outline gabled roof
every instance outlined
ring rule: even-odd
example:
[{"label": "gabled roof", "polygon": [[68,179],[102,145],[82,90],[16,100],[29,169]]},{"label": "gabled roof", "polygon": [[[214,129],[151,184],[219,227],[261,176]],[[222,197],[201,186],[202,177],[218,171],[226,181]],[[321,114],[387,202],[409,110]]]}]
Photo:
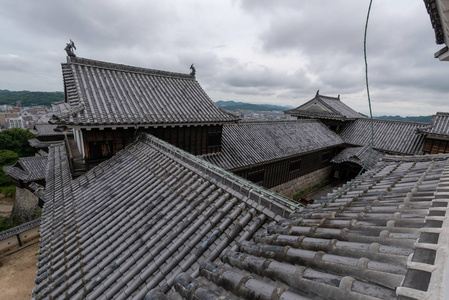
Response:
[{"label": "gabled roof", "polygon": [[343,120],[351,120],[359,118],[366,118],[365,116],[355,111],[340,100],[340,96],[336,97],[332,97],[321,95],[317,92],[316,96],[311,100],[300,106],[294,109],[288,110],[283,113],[288,114],[294,116],[299,116],[313,118],[317,118]]},{"label": "gabled roof", "polygon": [[200,156],[205,160],[227,170],[233,170],[251,165],[266,163],[275,160],[317,151],[327,148],[336,146],[344,143],[340,137],[329,129],[318,120],[294,120],[290,121],[278,121],[240,122],[236,124],[223,126],[221,153],[209,154]]},{"label": "gabled roof", "polygon": [[[395,121],[373,119],[374,135],[374,149],[392,154],[404,154],[409,155],[422,153],[422,145],[425,138],[421,135],[417,134],[418,129],[425,127],[427,124],[418,123]],[[347,124],[340,134],[345,143],[357,146],[363,146],[371,144],[371,138],[372,134],[371,127],[371,119],[358,119],[348,124]]]},{"label": "gabled roof", "polygon": [[429,135],[433,135],[443,137],[449,137],[449,113],[445,112],[437,112],[437,114],[432,116],[431,123],[429,126],[424,127],[418,131],[421,133],[423,133]]},{"label": "gabled roof", "polygon": [[63,141],[40,141],[39,139],[35,138],[32,139],[29,139],[28,141],[31,147],[38,148],[46,148],[50,146],[50,145],[54,143],[59,143]]},{"label": "gabled roof", "polygon": [[317,200],[301,212],[293,214],[288,218],[268,227],[265,232],[239,244],[238,249],[224,250],[218,262],[205,261],[200,268],[200,277],[193,278],[188,274],[181,274],[176,280],[176,290],[184,299],[216,299],[220,296],[229,298],[238,297],[248,299],[447,299],[449,255],[448,220],[449,164],[448,155],[440,156],[388,157],[362,176],[346,191],[335,191],[336,198]]},{"label": "gabled roof", "polygon": [[33,126],[33,127],[34,128],[29,131],[37,137],[42,136],[59,136],[64,135],[60,132],[53,130],[57,128],[57,125],[48,124],[42,123],[38,123]]},{"label": "gabled roof", "polygon": [[370,145],[366,145],[362,147],[348,147],[343,150],[330,161],[330,162],[339,164],[347,162],[353,163],[358,165],[361,167],[365,166],[365,169],[369,169],[375,166],[378,161],[384,156],[384,154],[373,149],[372,152]]},{"label": "gabled roof", "polygon": [[193,75],[168,72],[97,61],[78,57],[67,57],[67,63],[62,64],[62,68],[66,95],[66,104],[53,107],[61,113],[50,121],[58,125],[99,126],[108,126],[127,125],[140,126],[156,124],[226,123],[236,121],[237,117],[218,108],[203,90]]},{"label": "gabled roof", "polygon": [[439,58],[441,60],[449,60],[449,48],[448,50],[449,42],[449,0],[423,0],[430,18],[431,23],[435,33],[435,42],[438,44],[447,44],[444,48],[439,51],[435,53],[435,58]]},{"label": "gabled roof", "polygon": [[6,174],[16,179],[21,181],[28,182],[45,179],[45,174],[47,162],[47,157],[38,156],[40,157],[25,157],[21,158],[13,165],[2,168]]},{"label": "gabled roof", "polygon": [[152,289],[157,287],[165,292],[170,291],[176,277],[180,272],[198,273],[199,264],[205,260],[215,261],[224,249],[236,247],[238,242],[249,239],[259,229],[268,227],[268,223],[289,215],[292,211],[287,199],[260,188],[149,135],[145,135],[121,151],[117,155],[74,180],[71,178],[64,146],[51,145],[47,173],[46,199],[41,222],[41,245],[34,299],[44,299],[58,297],[67,299],[109,297],[142,299]]},{"label": "gabled roof", "polygon": [[444,32],[443,25],[441,22],[441,20],[438,9],[437,0],[424,0],[425,5],[428,13],[429,14],[432,26],[435,32],[435,42],[438,44],[444,44],[445,40],[445,36]]}]

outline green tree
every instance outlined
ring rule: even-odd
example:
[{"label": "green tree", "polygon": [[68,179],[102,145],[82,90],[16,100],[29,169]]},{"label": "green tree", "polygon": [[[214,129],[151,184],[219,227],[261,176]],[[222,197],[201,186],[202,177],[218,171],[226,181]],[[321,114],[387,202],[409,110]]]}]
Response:
[{"label": "green tree", "polygon": [[[11,165],[17,162],[18,158],[18,154],[10,150],[0,150],[0,186],[6,186],[11,185],[10,177],[3,172],[3,167]],[[0,192],[2,192],[1,189]]]},{"label": "green tree", "polygon": [[10,150],[16,152],[20,157],[27,156],[34,156],[34,150],[29,144],[28,140],[33,138],[35,136],[27,130],[22,129],[18,128],[14,128],[10,129],[4,130],[0,132],[0,150]]}]

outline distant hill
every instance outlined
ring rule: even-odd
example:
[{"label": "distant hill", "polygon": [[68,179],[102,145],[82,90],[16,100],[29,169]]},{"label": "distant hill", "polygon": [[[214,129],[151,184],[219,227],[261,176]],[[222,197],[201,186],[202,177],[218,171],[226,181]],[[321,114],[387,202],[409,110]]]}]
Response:
[{"label": "distant hill", "polygon": [[231,110],[229,111],[237,110],[241,110],[262,111],[284,111],[293,108],[292,106],[284,106],[265,104],[255,104],[239,102],[231,101],[224,101],[220,100],[220,101],[215,102],[217,106],[226,110]]},{"label": "distant hill", "polygon": [[373,117],[375,119],[389,120],[398,121],[419,122],[417,123],[429,123],[431,119],[432,116],[431,115],[427,116],[411,116],[403,117],[396,115],[398,116],[383,116]]},{"label": "distant hill", "polygon": [[17,101],[21,101],[22,107],[33,106],[51,106],[51,104],[55,102],[64,101],[64,92],[40,92],[22,91],[18,91],[0,90],[0,105],[10,105],[15,106]]}]

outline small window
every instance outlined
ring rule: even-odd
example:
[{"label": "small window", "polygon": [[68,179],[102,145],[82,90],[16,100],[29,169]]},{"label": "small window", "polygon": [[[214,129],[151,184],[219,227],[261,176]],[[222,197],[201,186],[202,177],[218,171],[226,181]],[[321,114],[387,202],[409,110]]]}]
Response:
[{"label": "small window", "polygon": [[264,178],[265,170],[259,170],[254,172],[248,173],[248,177],[247,178],[248,180],[257,184],[262,184],[264,180]]},{"label": "small window", "polygon": [[301,167],[302,160],[301,159],[297,159],[292,161],[291,160],[289,168],[289,172],[293,172],[299,170]]},{"label": "small window", "polygon": [[321,162],[329,161],[332,157],[332,151],[325,151],[327,152],[323,152],[321,158]]},{"label": "small window", "polygon": [[221,133],[217,132],[219,133],[209,133],[208,136],[208,145],[209,147],[213,147],[220,146],[221,144]]}]

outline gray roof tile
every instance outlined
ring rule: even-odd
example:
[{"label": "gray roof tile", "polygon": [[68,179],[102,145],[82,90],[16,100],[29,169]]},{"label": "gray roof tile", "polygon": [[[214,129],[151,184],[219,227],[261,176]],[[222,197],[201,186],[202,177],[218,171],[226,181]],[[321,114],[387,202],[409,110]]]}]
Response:
[{"label": "gray roof tile", "polygon": [[330,161],[333,163],[340,164],[346,162],[354,163],[362,167],[365,166],[365,169],[369,169],[376,165],[376,163],[385,155],[373,149],[372,152],[370,145],[366,145],[362,147],[348,147],[343,150]]},{"label": "gray roof tile", "polygon": [[57,125],[48,124],[44,123],[38,123],[34,125],[33,129],[30,130],[31,133],[38,137],[41,136],[58,136],[63,135],[63,133],[55,131],[54,129],[56,129]]},{"label": "gray roof tile", "polygon": [[[259,232],[251,240],[240,242],[237,250],[225,250],[217,262],[204,262],[200,268],[200,278],[195,278],[195,282],[203,282],[205,287],[221,286],[225,291],[213,290],[222,296],[226,296],[230,293],[243,298],[261,297],[276,294],[276,299],[287,290],[297,297],[324,299],[331,297],[337,299],[395,299],[399,297],[410,299],[441,299],[444,294],[443,275],[447,268],[448,256],[444,251],[449,248],[444,233],[448,225],[444,221],[449,209],[446,198],[449,193],[449,154],[428,156],[400,157],[388,156],[356,180],[353,186],[339,195],[340,190],[335,191],[337,198],[320,198],[300,212],[267,228],[266,233]],[[178,285],[177,291],[182,295],[192,297]],[[440,200],[446,205],[438,206]],[[207,299],[198,295],[196,299]],[[438,235],[433,238],[429,234]],[[264,288],[258,283],[263,282]]]},{"label": "gray roof tile", "polygon": [[[253,190],[250,195],[243,195],[236,189],[232,195],[227,189],[247,184],[243,181],[239,181],[230,174],[151,136],[143,135],[140,139],[112,158],[74,180],[71,179],[64,147],[56,144],[50,147],[46,194],[46,201],[42,215],[40,261],[36,287],[34,291],[34,299],[42,299],[50,296],[66,298],[91,298],[106,297],[143,299],[147,293],[156,288],[167,293],[175,283],[176,276],[194,266],[197,271],[200,262],[207,258],[214,262],[225,248],[235,246],[238,241],[248,239],[267,222],[281,219],[282,214],[286,216],[293,211],[282,202],[283,198],[265,191],[263,195],[257,190]],[[266,208],[249,199],[252,194],[268,203],[276,213],[267,214]]]},{"label": "gray roof tile", "polygon": [[0,235],[0,241],[1,241],[10,237],[21,233],[31,229],[39,226],[41,222],[41,221],[40,217],[29,222],[20,225],[1,232]]},{"label": "gray roof tile", "polygon": [[449,136],[449,113],[442,112],[438,112],[436,115],[433,115],[429,126],[426,126],[419,130],[422,133],[430,135],[435,135],[443,137],[445,137]]},{"label": "gray roof tile", "polygon": [[[373,119],[374,137],[374,143],[373,148],[380,151],[395,154],[403,154],[410,155],[422,153],[422,145],[425,138],[421,135],[417,134],[417,130],[427,125],[420,123],[404,122]],[[370,145],[371,143],[372,132],[371,127],[371,119],[358,119],[348,124],[347,124],[340,134],[343,140],[347,143],[352,145],[361,146]]]},{"label": "gray roof tile", "polygon": [[278,121],[272,122],[268,121],[256,122],[240,122],[234,125],[223,125],[222,148],[220,153],[210,154],[200,156],[205,160],[227,170],[231,170],[257,164],[270,162],[274,160],[307,153],[343,144],[342,139],[317,120],[297,120],[293,121]]},{"label": "gray roof tile", "polygon": [[67,63],[62,65],[64,81],[67,94],[65,104],[54,107],[58,117],[52,119],[53,123],[69,125],[135,125],[207,123],[224,123],[237,121],[237,117],[218,108],[207,95],[192,75],[140,68],[74,57],[68,57]]},{"label": "gray roof tile", "polygon": [[285,111],[285,113],[294,116],[300,116],[321,119],[319,118],[327,119],[348,120],[352,120],[360,118],[365,118],[367,117],[355,111],[340,100],[340,97],[331,97],[317,94],[315,97],[297,108]]},{"label": "gray roof tile", "polygon": [[2,168],[6,174],[16,179],[26,182],[28,182],[45,179],[45,175],[47,163],[47,156],[41,156],[37,157],[25,157],[19,158],[19,160],[13,165]]}]

